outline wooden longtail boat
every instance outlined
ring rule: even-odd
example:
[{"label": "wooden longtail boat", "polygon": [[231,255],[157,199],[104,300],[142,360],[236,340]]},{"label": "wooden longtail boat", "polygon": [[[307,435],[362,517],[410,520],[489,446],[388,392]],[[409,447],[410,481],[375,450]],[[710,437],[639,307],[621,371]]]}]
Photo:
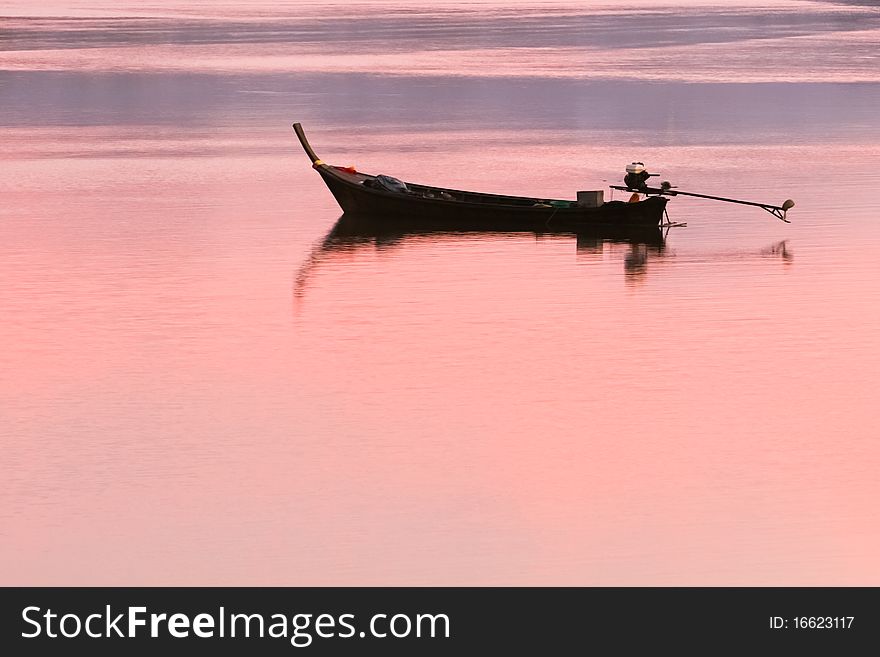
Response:
[{"label": "wooden longtail boat", "polygon": [[591,208],[574,201],[500,195],[456,190],[404,182],[382,175],[371,175],[356,171],[352,168],[328,165],[319,159],[310,145],[300,124],[296,122],[293,127],[305,152],[344,212],[348,214],[363,214],[396,220],[408,225],[428,221],[435,229],[462,230],[502,230],[540,228],[572,230],[596,226],[633,227],[658,226],[661,222],[668,199],[658,195],[635,202],[609,201]]}]

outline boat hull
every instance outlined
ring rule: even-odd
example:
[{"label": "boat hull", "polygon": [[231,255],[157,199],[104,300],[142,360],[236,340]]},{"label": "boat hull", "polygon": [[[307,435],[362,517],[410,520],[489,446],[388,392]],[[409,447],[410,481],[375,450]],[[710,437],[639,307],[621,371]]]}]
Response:
[{"label": "boat hull", "polygon": [[[539,200],[476,194],[454,190],[414,186],[419,192],[408,193],[392,192],[365,186],[363,181],[374,177],[363,174],[352,173],[319,162],[315,167],[344,212],[348,214],[379,216],[386,222],[399,221],[409,226],[423,224],[437,229],[462,230],[556,229],[576,230],[581,227],[598,226],[656,226],[661,223],[667,199],[659,196],[632,203],[610,201],[596,208],[572,207],[551,207],[530,202]],[[446,194],[450,199],[425,197],[424,190],[432,194]]]}]

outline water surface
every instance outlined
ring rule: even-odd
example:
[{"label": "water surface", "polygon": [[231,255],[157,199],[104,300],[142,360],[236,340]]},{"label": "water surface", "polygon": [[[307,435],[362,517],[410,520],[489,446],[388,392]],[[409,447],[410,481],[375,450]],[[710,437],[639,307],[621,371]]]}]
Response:
[{"label": "water surface", "polygon": [[[879,585],[880,536],[877,428],[880,208],[874,191],[880,181],[880,12],[868,3],[767,2],[718,5],[539,3],[342,3],[331,16],[325,3],[52,3],[38,10],[15,1],[0,19],[0,122],[3,132],[0,220],[0,476],[0,580],[5,584],[288,584]],[[625,164],[638,158],[684,189],[773,202],[796,199],[789,226],[756,209],[678,198],[669,203],[674,227],[660,245],[535,233],[368,234],[327,239],[340,212],[298,146],[289,125],[301,120],[323,160],[435,185],[560,198],[620,182]]]}]

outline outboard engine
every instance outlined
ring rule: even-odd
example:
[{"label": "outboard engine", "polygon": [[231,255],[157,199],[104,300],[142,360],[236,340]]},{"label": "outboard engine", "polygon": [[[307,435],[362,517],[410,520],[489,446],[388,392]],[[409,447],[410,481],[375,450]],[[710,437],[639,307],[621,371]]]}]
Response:
[{"label": "outboard engine", "polygon": [[633,162],[626,166],[626,175],[624,179],[625,184],[629,189],[645,190],[648,178],[659,174],[651,174],[647,172],[642,162]]}]

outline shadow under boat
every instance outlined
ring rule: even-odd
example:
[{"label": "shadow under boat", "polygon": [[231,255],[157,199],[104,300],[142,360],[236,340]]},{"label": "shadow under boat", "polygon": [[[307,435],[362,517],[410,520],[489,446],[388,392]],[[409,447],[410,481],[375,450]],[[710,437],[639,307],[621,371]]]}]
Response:
[{"label": "shadow under boat", "polygon": [[326,260],[332,259],[334,253],[349,252],[363,248],[390,249],[403,244],[410,239],[444,239],[472,236],[523,236],[532,235],[537,239],[574,239],[578,253],[601,253],[605,244],[628,245],[630,253],[625,260],[626,273],[642,272],[650,256],[663,256],[669,227],[628,225],[588,225],[575,228],[557,229],[549,226],[542,228],[524,228],[521,221],[500,222],[496,219],[488,223],[468,220],[452,222],[447,218],[440,222],[412,217],[403,230],[398,217],[388,219],[372,214],[360,214],[344,213],[320,243],[316,245],[296,275],[294,295],[298,297],[304,292],[311,274]]},{"label": "shadow under boat", "polygon": [[521,221],[511,219],[509,223],[496,218],[484,222],[477,219],[454,219],[444,218],[442,222],[413,217],[407,221],[404,230],[398,218],[385,218],[374,215],[344,213],[325,238],[323,244],[325,248],[332,249],[334,245],[344,245],[370,241],[391,243],[412,236],[476,234],[519,234],[576,236],[578,247],[589,248],[604,242],[627,243],[663,247],[666,230],[656,225],[651,226],[602,224],[560,228],[551,225],[523,227]]},{"label": "shadow under boat", "polygon": [[[453,229],[445,219],[441,226],[428,221],[414,218],[406,223],[406,229],[402,229],[398,217],[387,221],[380,216],[345,213],[341,216],[325,236],[314,248],[295,276],[294,297],[300,299],[309,285],[309,280],[323,262],[333,260],[335,255],[365,249],[388,250],[404,245],[410,240],[445,240],[471,236],[475,238],[496,236],[502,239],[506,236],[513,238],[531,235],[538,240],[575,240],[577,254],[591,258],[603,254],[609,247],[614,250],[620,247],[626,279],[630,282],[638,282],[644,279],[649,261],[665,260],[670,254],[667,250],[666,239],[671,227],[622,225],[601,225],[583,226],[576,229],[526,229],[518,222],[508,225],[493,220],[491,229],[475,222],[459,222]],[[747,250],[735,250],[693,255],[676,255],[676,259],[685,262],[692,260],[704,261],[708,257],[714,260],[728,260],[746,257],[777,258],[787,265],[791,264],[794,255],[784,239],[759,251]]]}]

